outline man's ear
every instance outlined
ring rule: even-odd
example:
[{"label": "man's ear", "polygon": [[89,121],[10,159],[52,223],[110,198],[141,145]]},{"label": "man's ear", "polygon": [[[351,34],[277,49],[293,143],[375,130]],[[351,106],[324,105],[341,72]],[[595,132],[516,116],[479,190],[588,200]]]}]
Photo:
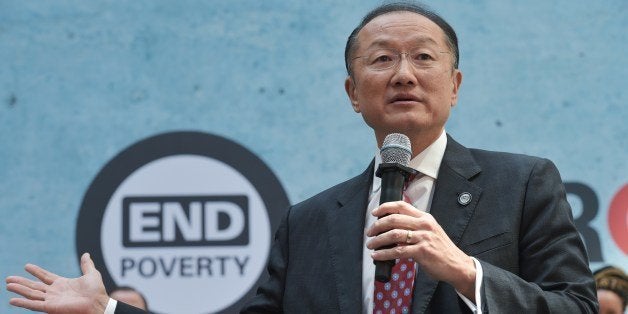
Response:
[{"label": "man's ear", "polygon": [[453,107],[456,105],[458,98],[458,94],[460,86],[461,85],[463,76],[461,71],[458,69],[454,69],[453,73],[452,74],[452,90],[451,107]]},{"label": "man's ear", "polygon": [[353,109],[356,113],[359,113],[360,111],[359,103],[358,102],[355,91],[356,87],[354,79],[350,76],[347,76],[346,80],[345,81],[345,89],[348,96],[351,102]]}]

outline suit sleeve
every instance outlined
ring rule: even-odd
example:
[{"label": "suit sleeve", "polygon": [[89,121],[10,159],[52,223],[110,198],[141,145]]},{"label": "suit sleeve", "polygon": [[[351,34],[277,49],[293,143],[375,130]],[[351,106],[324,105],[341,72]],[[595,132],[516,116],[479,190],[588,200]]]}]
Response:
[{"label": "suit sleeve", "polygon": [[148,312],[119,301],[118,300],[115,310],[114,314],[144,314],[148,313]]},{"label": "suit sleeve", "polygon": [[288,220],[291,210],[290,208],[280,224],[274,238],[274,242],[271,248],[267,269],[270,278],[258,288],[257,293],[245,306],[240,313],[283,313],[282,305],[287,267],[288,263]]},{"label": "suit sleeve", "polygon": [[519,234],[519,271],[517,275],[485,262],[481,261],[484,274],[482,285],[482,301],[484,313],[597,313],[598,307],[594,282],[588,264],[588,258],[582,241],[574,225],[570,206],[567,201],[564,188],[557,169],[549,160],[539,160],[532,169],[527,184]]}]

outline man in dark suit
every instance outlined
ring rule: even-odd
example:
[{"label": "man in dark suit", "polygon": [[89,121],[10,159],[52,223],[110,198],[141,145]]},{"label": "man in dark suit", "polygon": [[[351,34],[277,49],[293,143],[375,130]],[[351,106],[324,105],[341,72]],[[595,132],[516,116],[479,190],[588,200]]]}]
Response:
[{"label": "man in dark suit", "polygon": [[[353,107],[373,130],[380,148],[386,135],[401,132],[409,137],[413,148],[410,166],[420,171],[425,179],[417,202],[396,202],[377,205],[379,183],[374,173],[380,157],[361,175],[327,190],[291,208],[277,231],[268,266],[270,280],[260,288],[243,313],[376,313],[378,299],[384,301],[383,312],[391,312],[394,303],[403,304],[396,293],[388,300],[373,289],[371,260],[412,259],[416,265],[411,305],[401,308],[401,312],[424,313],[461,313],[468,312],[501,313],[593,313],[597,311],[595,288],[584,247],[572,221],[571,212],[558,171],[550,161],[527,156],[467,149],[444,134],[444,125],[456,101],[463,74],[458,69],[457,38],[452,28],[439,16],[419,6],[408,4],[383,5],[369,13],[349,37],[345,55],[349,75],[345,86]],[[391,249],[370,250],[393,244]],[[372,216],[383,217],[372,223]]]},{"label": "man in dark suit", "polygon": [[[409,4],[383,5],[369,13],[349,37],[345,55],[348,73],[345,87],[354,109],[374,131],[379,146],[390,133],[402,133],[408,136],[412,145],[412,159],[408,165],[421,173],[407,188],[408,202],[391,202],[379,205],[380,181],[373,174],[380,161],[379,155],[362,174],[290,208],[276,234],[269,260],[269,281],[260,287],[257,294],[241,312],[246,313],[375,313],[381,312],[414,313],[593,313],[597,311],[595,288],[584,247],[574,226],[558,171],[550,161],[527,156],[467,149],[445,134],[444,126],[452,107],[456,104],[462,75],[458,67],[458,51],[456,33],[442,18],[420,6]],[[91,313],[101,313],[111,301],[106,295],[98,274],[88,256],[82,256],[82,266],[85,276],[77,279],[63,279],[50,286],[58,276],[31,265],[26,268],[43,282],[38,283],[10,276],[8,289],[28,298],[11,300],[12,304],[41,311],[57,306],[58,313],[71,313],[71,308],[92,309]],[[400,260],[398,271],[394,269],[392,282],[397,286],[374,284],[372,260]],[[43,295],[47,289],[73,296],[62,300]],[[135,313],[133,309],[119,302],[115,313]],[[82,285],[88,293],[71,293]],[[387,245],[393,248],[373,250]]]}]

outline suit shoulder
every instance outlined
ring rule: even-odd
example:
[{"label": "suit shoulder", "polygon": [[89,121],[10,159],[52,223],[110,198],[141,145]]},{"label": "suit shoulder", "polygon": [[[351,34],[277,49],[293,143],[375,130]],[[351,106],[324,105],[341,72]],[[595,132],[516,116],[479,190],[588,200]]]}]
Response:
[{"label": "suit shoulder", "polygon": [[336,201],[341,200],[348,193],[354,193],[354,191],[369,185],[370,181],[370,177],[366,173],[362,173],[354,177],[324,190],[296,204],[294,207],[307,207],[308,205],[320,203],[328,203],[332,201]]},{"label": "suit shoulder", "polygon": [[537,164],[553,164],[549,159],[522,154],[505,152],[493,151],[471,148],[469,150],[471,154],[478,163],[483,166],[504,167],[520,167],[529,169]]},{"label": "suit shoulder", "polygon": [[534,173],[543,173],[545,176],[550,174],[560,176],[559,172],[556,166],[551,160],[540,157],[514,153],[492,151],[477,149],[469,149],[470,153],[481,168],[485,174],[494,174],[499,176],[524,177],[528,177]]},{"label": "suit shoulder", "polygon": [[298,203],[291,207],[291,216],[295,216],[307,215],[305,216],[316,215],[321,211],[326,210],[332,210],[340,206],[351,198],[364,192],[364,199],[366,199],[368,190],[370,186],[371,174],[373,170],[372,164],[366,171],[352,178],[324,190]]}]

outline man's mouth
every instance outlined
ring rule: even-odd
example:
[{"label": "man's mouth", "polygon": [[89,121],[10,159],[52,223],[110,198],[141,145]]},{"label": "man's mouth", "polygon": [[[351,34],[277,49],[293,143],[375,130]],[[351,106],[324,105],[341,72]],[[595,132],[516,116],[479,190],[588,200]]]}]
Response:
[{"label": "man's mouth", "polygon": [[420,102],[421,100],[417,97],[411,94],[397,94],[391,98],[390,103],[399,103],[416,102]]}]

